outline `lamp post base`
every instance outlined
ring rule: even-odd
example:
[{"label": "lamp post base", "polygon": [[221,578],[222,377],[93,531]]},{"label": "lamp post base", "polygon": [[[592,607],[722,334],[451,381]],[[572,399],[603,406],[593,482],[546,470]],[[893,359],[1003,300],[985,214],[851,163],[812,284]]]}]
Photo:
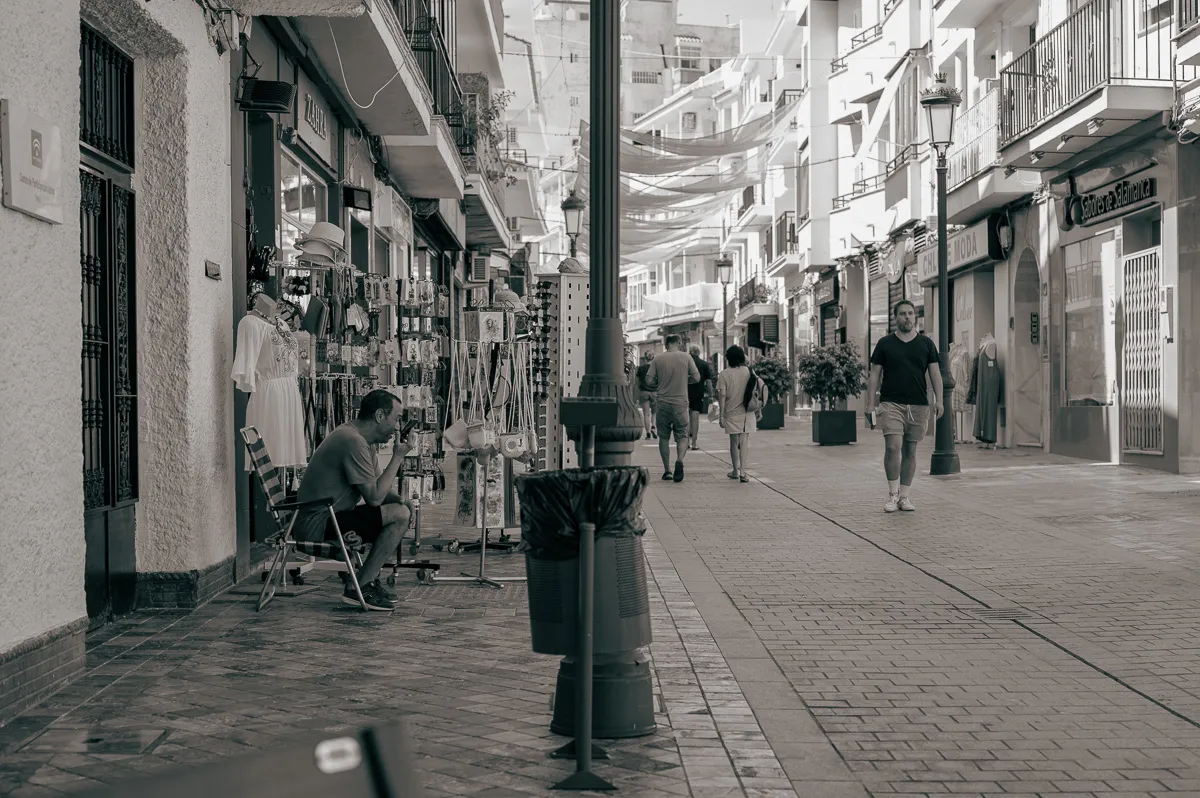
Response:
[{"label": "lamp post base", "polygon": [[941,356],[941,367],[943,378],[943,413],[936,423],[935,449],[931,459],[930,472],[931,476],[944,476],[958,474],[961,470],[960,462],[955,443],[955,430],[954,419],[951,413],[955,383],[949,367],[949,357],[944,352]]},{"label": "lamp post base", "polygon": [[943,452],[939,451],[935,451],[932,456],[931,461],[930,474],[933,476],[943,476],[959,474],[961,470],[959,457],[956,451]]}]

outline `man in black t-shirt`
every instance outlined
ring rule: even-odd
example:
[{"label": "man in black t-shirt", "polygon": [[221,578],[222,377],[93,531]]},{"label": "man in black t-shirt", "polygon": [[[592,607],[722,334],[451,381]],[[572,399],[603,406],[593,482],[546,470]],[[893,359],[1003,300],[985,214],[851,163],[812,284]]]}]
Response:
[{"label": "man in black t-shirt", "polygon": [[878,409],[880,425],[885,439],[885,470],[889,488],[889,496],[884,508],[886,513],[915,510],[908,494],[916,473],[916,450],[928,427],[930,410],[928,392],[931,383],[935,399],[934,411],[939,419],[944,411],[942,400],[942,379],[937,348],[930,338],[915,331],[916,317],[915,306],[907,300],[901,300],[892,308],[897,331],[884,337],[877,342],[872,355],[866,409],[869,419]]}]

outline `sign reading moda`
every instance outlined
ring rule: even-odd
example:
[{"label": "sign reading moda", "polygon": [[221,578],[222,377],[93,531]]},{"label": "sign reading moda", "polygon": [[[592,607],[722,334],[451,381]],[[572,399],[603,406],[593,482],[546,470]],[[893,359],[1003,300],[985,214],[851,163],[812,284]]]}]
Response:
[{"label": "sign reading moda", "polygon": [[[995,262],[1004,259],[1005,253],[998,234],[998,227],[1004,216],[998,213],[950,236],[947,242],[948,258],[947,269],[948,275],[972,265]],[[938,275],[937,248],[936,243],[918,252],[918,279],[923,285],[936,281]]]}]

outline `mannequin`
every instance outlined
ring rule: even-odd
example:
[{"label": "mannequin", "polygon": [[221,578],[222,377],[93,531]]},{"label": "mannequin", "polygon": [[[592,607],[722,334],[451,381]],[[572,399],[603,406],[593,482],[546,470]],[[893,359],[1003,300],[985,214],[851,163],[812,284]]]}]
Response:
[{"label": "mannequin", "polygon": [[979,349],[972,371],[968,402],[976,405],[974,437],[994,448],[998,435],[998,412],[1003,393],[1003,383],[997,358],[997,344],[992,334],[988,333],[980,341]]},{"label": "mannequin", "polygon": [[[304,411],[298,387],[299,343],[291,328],[279,315],[279,305],[267,292],[260,292],[252,300],[252,310],[239,322],[234,364],[231,375],[238,389],[251,395],[247,409],[246,424],[257,428],[276,467],[303,465],[307,460],[307,450],[304,432]],[[253,470],[253,464],[248,461],[245,470]]]}]

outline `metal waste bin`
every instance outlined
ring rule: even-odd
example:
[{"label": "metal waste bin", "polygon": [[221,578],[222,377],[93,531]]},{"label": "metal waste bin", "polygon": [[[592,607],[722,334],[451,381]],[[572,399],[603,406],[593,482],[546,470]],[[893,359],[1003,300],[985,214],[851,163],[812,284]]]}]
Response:
[{"label": "metal waste bin", "polygon": [[615,467],[587,470],[571,469],[520,476],[517,485],[522,510],[522,538],[529,548],[526,555],[532,646],[536,653],[565,656],[558,675],[552,732],[569,735],[574,733],[575,667],[578,621],[579,563],[579,523],[588,522],[596,524],[593,641],[595,657],[593,733],[596,738],[632,737],[652,733],[655,729],[649,658],[644,650],[652,641],[642,538],[646,527],[641,511],[642,496],[650,478],[647,470],[637,467]]}]

